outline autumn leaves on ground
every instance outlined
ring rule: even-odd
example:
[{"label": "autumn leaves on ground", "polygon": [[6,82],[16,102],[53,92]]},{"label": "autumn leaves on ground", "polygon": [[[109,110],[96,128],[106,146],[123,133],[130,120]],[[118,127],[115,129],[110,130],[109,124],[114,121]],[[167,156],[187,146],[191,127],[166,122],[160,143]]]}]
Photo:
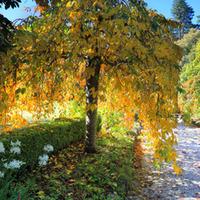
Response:
[{"label": "autumn leaves on ground", "polygon": [[[0,24],[0,133],[0,200],[35,200],[39,199],[52,200],[83,200],[87,199],[96,200],[129,199],[131,194],[140,193],[134,185],[134,181],[138,180],[137,168],[142,168],[143,152],[139,141],[144,139],[153,155],[152,159],[155,167],[159,168],[164,162],[171,165],[176,175],[180,175],[182,170],[177,162],[177,154],[175,148],[177,143],[175,134],[173,130],[177,125],[177,114],[182,115],[185,123],[198,125],[200,116],[199,71],[199,59],[200,37],[199,26],[191,23],[192,9],[183,1],[174,1],[174,6],[179,8],[178,3],[183,3],[185,11],[185,18],[190,19],[186,21],[179,19],[174,8],[175,20],[169,20],[153,11],[148,9],[144,1],[128,1],[86,0],[42,1],[38,0],[36,9],[41,13],[39,17],[33,16],[14,24],[0,14]],[[17,6],[19,2],[4,0],[0,4],[8,8]]]}]

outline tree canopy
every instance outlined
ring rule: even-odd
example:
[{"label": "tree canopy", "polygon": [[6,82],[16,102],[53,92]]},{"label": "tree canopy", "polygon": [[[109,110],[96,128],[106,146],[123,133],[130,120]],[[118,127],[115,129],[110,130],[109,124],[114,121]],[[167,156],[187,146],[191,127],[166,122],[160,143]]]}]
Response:
[{"label": "tree canopy", "polygon": [[53,102],[57,101],[64,105],[71,99],[78,99],[86,107],[86,151],[91,152],[95,150],[96,120],[98,105],[108,110],[117,110],[123,113],[127,125],[131,127],[133,123],[133,116],[137,112],[148,137],[153,143],[156,159],[172,161],[176,170],[176,154],[172,146],[176,141],[172,129],[177,124],[173,114],[177,111],[177,87],[179,79],[179,69],[178,64],[181,58],[181,49],[173,41],[169,28],[176,26],[175,22],[166,19],[152,11],[148,11],[144,6],[136,1],[128,4],[121,4],[111,5],[109,1],[104,0],[96,1],[87,0],[83,1],[73,0],[67,0],[58,3],[51,9],[44,11],[41,17],[33,21],[25,23],[17,27],[17,32],[14,39],[14,49],[10,50],[2,59],[0,74],[1,79],[0,86],[1,95],[0,99],[1,123],[11,122],[16,125],[16,116],[21,124],[25,123],[24,119],[19,120],[19,110],[26,110],[37,114],[50,112]]}]

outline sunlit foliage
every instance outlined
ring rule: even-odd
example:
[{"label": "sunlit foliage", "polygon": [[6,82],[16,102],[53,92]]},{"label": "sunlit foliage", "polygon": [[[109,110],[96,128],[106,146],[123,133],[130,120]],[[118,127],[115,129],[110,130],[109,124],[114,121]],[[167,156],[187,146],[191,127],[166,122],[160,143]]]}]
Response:
[{"label": "sunlit foliage", "polygon": [[[47,11],[43,11],[42,17],[19,26],[14,41],[14,48],[2,57],[3,61],[0,72],[0,89],[1,93],[0,98],[1,123],[11,122],[25,124],[25,120],[19,117],[21,109],[37,114],[51,113],[55,101],[65,104],[73,98],[86,107],[86,112],[90,112],[96,115],[97,107],[97,100],[99,96],[99,108],[103,107],[108,111],[117,111],[122,112],[127,126],[132,127],[134,114],[137,112],[148,137],[152,141],[155,152],[155,158],[162,161],[172,161],[176,167],[176,154],[172,146],[177,142],[171,129],[177,125],[173,116],[177,109],[177,87],[179,79],[179,71],[178,64],[181,57],[181,49],[173,43],[169,28],[177,25],[172,21],[168,21],[163,17],[158,15],[152,11],[148,11],[141,5],[134,1],[128,5],[124,4],[112,5],[105,0],[95,1],[88,0],[82,1],[75,0],[71,1],[67,0],[59,3]],[[86,94],[90,96],[90,101],[84,102]],[[95,81],[94,85],[90,84]]]},{"label": "sunlit foliage", "polygon": [[198,30],[194,30],[192,29],[182,40],[178,41],[178,44],[183,46],[185,49],[185,55],[183,59],[183,65],[181,75],[181,79],[182,89],[181,91],[179,100],[180,104],[180,108],[181,110],[185,115],[186,120],[189,122],[192,120],[198,120],[200,117],[200,63],[200,56],[199,58],[200,52],[200,31]]},{"label": "sunlit foliage", "polygon": [[[192,62],[192,63],[185,66],[184,67],[181,77],[181,80],[183,84],[183,88],[185,89],[185,92],[182,97],[183,97],[182,101],[183,110],[188,114],[190,114],[190,117],[197,120],[200,118],[200,77],[199,70],[200,72],[200,67],[199,63],[195,63],[195,61]],[[197,48],[199,48],[199,43]]]}]

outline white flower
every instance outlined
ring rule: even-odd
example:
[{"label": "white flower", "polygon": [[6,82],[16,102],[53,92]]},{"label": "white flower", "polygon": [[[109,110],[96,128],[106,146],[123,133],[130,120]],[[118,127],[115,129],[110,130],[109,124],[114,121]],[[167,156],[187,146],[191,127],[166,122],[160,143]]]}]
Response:
[{"label": "white flower", "polygon": [[5,148],[2,142],[0,142],[0,153],[5,153]]},{"label": "white flower", "polygon": [[19,169],[24,163],[25,165],[25,162],[18,160],[14,160],[16,159],[13,160],[9,163],[5,163],[4,166],[5,168],[10,169]]},{"label": "white flower", "polygon": [[12,142],[11,140],[11,146],[13,147],[17,147],[21,146],[21,143],[18,139],[16,142]]},{"label": "white flower", "polygon": [[87,125],[90,121],[89,117],[86,115],[86,123]]},{"label": "white flower", "polygon": [[39,156],[39,166],[43,166],[47,165],[47,164],[49,157],[47,154],[42,154],[44,155]]},{"label": "white flower", "polygon": [[10,149],[10,153],[19,154],[21,153],[21,149],[17,146],[12,147]]},{"label": "white flower", "polygon": [[3,178],[5,174],[4,172],[0,171],[0,178]]},{"label": "white flower", "polygon": [[47,152],[53,152],[54,151],[54,147],[52,145],[48,144],[44,146],[43,150]]}]

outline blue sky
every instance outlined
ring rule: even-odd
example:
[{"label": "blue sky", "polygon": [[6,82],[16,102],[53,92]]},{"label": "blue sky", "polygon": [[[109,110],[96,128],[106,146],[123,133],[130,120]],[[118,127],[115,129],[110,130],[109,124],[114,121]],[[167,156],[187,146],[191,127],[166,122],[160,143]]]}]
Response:
[{"label": "blue sky", "polygon": [[[19,8],[13,9],[3,10],[5,9],[0,8],[0,13],[2,14],[12,21],[13,21],[18,18],[24,18],[29,15],[33,15],[34,13],[34,8],[35,4],[34,1],[30,0],[22,0],[22,3],[21,3]],[[172,18],[171,13],[171,9],[173,0],[146,0],[146,1],[148,4],[149,8],[155,9],[156,10],[160,13],[164,15],[168,18]],[[195,12],[195,15],[200,15],[200,0],[187,0],[187,3],[192,6]],[[195,16],[193,21],[196,22],[196,18]]]},{"label": "blue sky", "polygon": [[2,14],[8,18],[9,20],[13,21],[20,18],[25,18],[30,15],[34,15],[35,11],[34,6],[35,8],[35,1],[31,0],[21,0],[20,6],[19,8],[15,8],[15,9],[10,8],[6,10],[2,8],[0,8],[0,14]]}]

